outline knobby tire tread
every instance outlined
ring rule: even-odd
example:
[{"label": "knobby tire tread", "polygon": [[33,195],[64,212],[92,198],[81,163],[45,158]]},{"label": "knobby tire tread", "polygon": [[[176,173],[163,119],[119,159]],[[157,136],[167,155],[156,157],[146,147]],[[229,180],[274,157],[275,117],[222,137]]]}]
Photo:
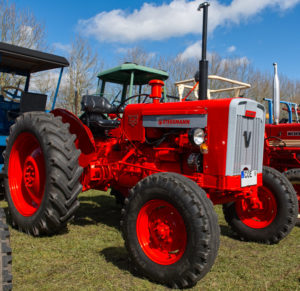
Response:
[{"label": "knobby tire tread", "polygon": [[[69,132],[69,125],[63,123],[60,117],[55,117],[52,113],[36,112],[29,112],[23,114],[17,118],[15,123],[10,130],[10,135],[7,142],[8,146],[5,152],[5,169],[6,175],[8,171],[9,153],[17,136],[24,131],[28,131],[35,134],[41,144],[43,151],[47,176],[46,179],[46,186],[42,203],[40,207],[43,211],[37,211],[35,219],[30,223],[26,222],[15,215],[16,210],[11,199],[8,199],[10,211],[14,222],[20,230],[35,236],[42,235],[50,235],[56,233],[66,225],[68,221],[72,218],[79,205],[77,198],[82,189],[79,179],[83,169],[79,166],[78,161],[80,154],[80,150],[76,149],[74,142],[77,137]],[[8,183],[6,178],[6,195],[10,195]]]},{"label": "knobby tire tread", "polygon": [[[263,229],[253,229],[244,225],[241,226],[242,223],[237,216],[235,209],[234,201],[223,205],[223,211],[225,219],[235,233],[239,236],[241,240],[254,241],[269,244],[275,244],[287,236],[295,225],[298,211],[298,205],[297,196],[293,187],[286,177],[276,170],[272,168],[264,166],[263,169],[263,180],[268,178],[268,183],[276,185],[276,191],[278,191],[277,195],[282,197],[280,198],[285,202],[277,206],[284,210],[280,212],[271,224]],[[276,199],[278,203],[278,197]]]},{"label": "knobby tire tread", "polygon": [[[161,173],[152,175],[145,178],[139,182],[130,190],[129,197],[124,199],[124,207],[121,212],[121,224],[122,234],[125,240],[125,245],[129,253],[130,258],[135,264],[136,269],[140,270],[144,268],[146,263],[139,257],[132,244],[132,239],[130,236],[127,225],[130,218],[129,213],[134,207],[139,199],[143,199],[143,189],[152,187],[157,185],[166,189],[176,189],[179,194],[177,198],[186,206],[188,205],[194,225],[201,229],[201,235],[197,234],[197,245],[193,253],[193,258],[189,258],[189,265],[184,271],[179,269],[175,276],[171,277],[161,277],[154,272],[142,270],[143,274],[155,281],[165,284],[174,288],[186,288],[195,285],[211,268],[214,262],[218,252],[220,231],[216,214],[213,208],[211,201],[206,197],[206,193],[191,180],[179,174],[169,173]],[[177,268],[172,266],[170,268]]]},{"label": "knobby tire tread", "polygon": [[2,288],[1,290],[5,291],[6,290],[12,290],[12,252],[10,246],[10,235],[7,223],[6,222],[6,217],[3,209],[1,207],[0,209],[0,228],[1,250],[1,254],[0,273]]}]

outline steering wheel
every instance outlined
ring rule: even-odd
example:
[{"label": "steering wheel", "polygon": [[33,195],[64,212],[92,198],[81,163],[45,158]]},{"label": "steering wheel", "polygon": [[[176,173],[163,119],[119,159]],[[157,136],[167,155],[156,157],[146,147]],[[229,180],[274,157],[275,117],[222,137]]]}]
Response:
[{"label": "steering wheel", "polygon": [[139,95],[134,95],[120,102],[120,103],[116,108],[116,114],[118,118],[121,118],[120,114],[123,112],[123,108],[121,111],[122,106],[125,106],[126,102],[128,102],[130,100],[139,96],[145,96],[145,99],[140,103],[144,103],[147,98],[150,95],[148,94],[137,94]]},{"label": "steering wheel", "polygon": [[113,106],[115,102],[121,103],[120,102],[122,101],[117,100],[117,99],[121,92],[121,90],[119,90],[119,91],[116,95],[111,102],[111,103]]},{"label": "steering wheel", "polygon": [[[19,91],[22,93],[24,92],[23,90],[17,87],[11,86],[5,86],[1,88],[1,95],[3,95],[3,97],[9,100],[19,103],[20,101],[20,96],[17,95],[18,90]],[[6,90],[15,90],[14,94]]]}]

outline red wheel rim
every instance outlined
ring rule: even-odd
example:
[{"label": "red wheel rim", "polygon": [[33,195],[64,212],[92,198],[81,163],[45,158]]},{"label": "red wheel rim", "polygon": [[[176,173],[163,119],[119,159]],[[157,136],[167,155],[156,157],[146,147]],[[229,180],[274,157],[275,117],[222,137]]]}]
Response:
[{"label": "red wheel rim", "polygon": [[41,147],[36,137],[32,133],[24,132],[18,136],[13,145],[10,153],[8,169],[9,187],[12,200],[18,212],[24,216],[32,216],[38,209],[42,201],[45,184],[45,163]]},{"label": "red wheel rim", "polygon": [[138,215],[136,226],[137,237],[140,245],[146,255],[153,261],[162,265],[169,265],[178,261],[182,256],[186,248],[187,239],[186,228],[182,216],[173,205],[163,200],[156,199],[147,202],[141,209]]},{"label": "red wheel rim", "polygon": [[258,196],[262,206],[261,209],[253,209],[249,204],[246,199],[240,200],[235,203],[236,211],[239,218],[244,224],[252,228],[258,229],[267,227],[273,222],[277,214],[277,203],[275,198],[272,192],[266,187],[263,186],[258,188]]}]

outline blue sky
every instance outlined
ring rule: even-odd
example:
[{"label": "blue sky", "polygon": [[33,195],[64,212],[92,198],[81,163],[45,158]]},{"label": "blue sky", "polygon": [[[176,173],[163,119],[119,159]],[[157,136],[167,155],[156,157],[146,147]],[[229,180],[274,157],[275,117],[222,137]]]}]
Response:
[{"label": "blue sky", "polygon": [[[181,55],[183,59],[200,55],[200,49],[202,14],[196,10],[201,1],[173,0],[147,2],[139,0],[124,1],[116,0],[105,1],[101,0],[95,1],[87,0],[83,1],[57,0],[46,1],[28,0],[15,0],[17,7],[30,9],[39,21],[44,22],[47,33],[47,41],[50,46],[54,46],[57,54],[65,54],[64,48],[68,48],[77,32],[88,39],[90,43],[97,51],[99,56],[104,59],[106,64],[116,65],[123,50],[137,46],[141,46],[151,54],[166,56],[174,56]],[[209,10],[209,29],[208,52],[216,52],[225,58],[232,57],[246,58],[256,67],[264,71],[273,72],[272,63],[276,61],[280,72],[290,78],[300,80],[300,0],[212,0]]]}]

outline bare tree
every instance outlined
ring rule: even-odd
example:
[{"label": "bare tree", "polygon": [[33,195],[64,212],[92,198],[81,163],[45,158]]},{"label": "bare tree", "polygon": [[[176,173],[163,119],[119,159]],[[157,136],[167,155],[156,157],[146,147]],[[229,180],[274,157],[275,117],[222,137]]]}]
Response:
[{"label": "bare tree", "polygon": [[[211,53],[209,56],[209,75],[217,75],[251,84],[251,88],[240,92],[244,96],[256,100],[261,103],[265,103],[264,98],[272,98],[273,86],[273,68],[271,63],[270,66],[270,71],[264,72],[254,68],[250,61],[246,58],[233,57],[224,59],[216,53]],[[174,88],[174,82],[181,80],[193,78],[198,69],[198,60],[196,59],[181,60],[180,58],[161,58],[157,66],[162,66],[169,72],[170,76],[169,80],[167,82],[168,91],[173,95],[177,93]],[[290,79],[282,74],[280,74],[281,100],[292,101],[298,103],[300,102],[300,81]],[[212,89],[218,89],[226,87],[226,84],[217,80],[209,80],[208,87]],[[232,91],[213,95],[213,98],[224,98],[233,97],[234,92]]]},{"label": "bare tree", "polygon": [[[218,53],[209,53],[209,75],[217,75],[251,84],[251,88],[241,91],[242,96],[256,100],[265,104],[264,98],[272,98],[273,69],[270,63],[270,70],[266,72],[256,69],[248,59],[244,57],[239,57],[235,56],[230,58],[222,58]],[[167,71],[169,74],[169,78],[166,82],[167,94],[174,96],[178,94],[174,85],[176,81],[194,78],[196,72],[199,68],[199,60],[195,58],[182,60],[180,57],[159,57],[152,53],[149,53],[139,46],[128,50],[120,60],[122,62],[127,61]],[[295,81],[291,80],[284,75],[280,75],[281,95],[281,99],[289,101],[300,102],[300,81]],[[208,86],[212,89],[220,89],[229,86],[222,82],[217,80],[209,80]],[[213,95],[213,98],[226,98],[235,96],[233,91]]]},{"label": "bare tree", "polygon": [[120,63],[129,62],[135,63],[139,65],[152,67],[156,62],[156,57],[154,53],[150,53],[146,52],[143,48],[139,47],[132,47],[134,48],[129,48],[125,53],[120,59]]},{"label": "bare tree", "polygon": [[71,111],[75,114],[78,115],[80,111],[80,103],[83,95],[87,93],[89,89],[95,88],[96,76],[100,69],[98,68],[103,65],[98,65],[97,59],[97,55],[92,49],[86,40],[81,37],[77,36],[73,42],[71,51],[68,58],[70,65],[67,71],[67,80],[65,84],[63,84],[62,89],[60,95],[60,102],[64,105]]},{"label": "bare tree", "polygon": [[34,15],[28,10],[23,10],[17,9],[14,3],[10,4],[9,0],[0,0],[0,23],[1,41],[29,48],[41,49],[46,47],[45,38],[45,32],[44,25],[37,21]]},{"label": "bare tree", "polygon": [[[45,35],[45,31],[44,27],[35,17],[29,10],[22,10],[18,9],[14,3],[11,3],[7,0],[0,0],[0,41],[12,44],[29,48],[38,49],[46,49]],[[12,77],[4,73],[0,73],[0,86],[18,86],[24,83],[24,78],[18,77]]]}]

